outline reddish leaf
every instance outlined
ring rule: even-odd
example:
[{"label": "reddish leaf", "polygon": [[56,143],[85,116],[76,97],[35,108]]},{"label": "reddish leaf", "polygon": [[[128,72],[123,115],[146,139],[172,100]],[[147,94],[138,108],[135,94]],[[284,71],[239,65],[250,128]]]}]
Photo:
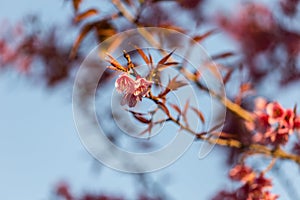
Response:
[{"label": "reddish leaf", "polygon": [[220,128],[225,124],[221,123],[219,124],[218,124],[214,126],[208,131],[207,132],[209,133],[216,132],[214,131]]},{"label": "reddish leaf", "polygon": [[297,115],[297,104],[295,104],[293,110],[294,114]]},{"label": "reddish leaf", "polygon": [[137,52],[138,52],[144,61],[147,65],[150,65],[151,62],[150,61],[142,49],[136,47]]},{"label": "reddish leaf", "polygon": [[209,36],[215,33],[216,32],[218,31],[216,29],[212,29],[214,30],[211,30],[202,35],[194,36],[193,39],[194,40],[197,42],[200,42],[207,38]]},{"label": "reddish leaf", "polygon": [[240,88],[240,92],[243,93],[248,91],[252,89],[252,87],[250,83],[245,83],[241,85]]},{"label": "reddish leaf", "polygon": [[223,53],[212,56],[212,58],[213,60],[222,59],[233,56],[236,54],[233,52],[225,52],[227,53]]},{"label": "reddish leaf", "polygon": [[162,102],[157,102],[157,105],[165,112],[167,116],[170,116],[170,113],[168,109],[165,104],[161,103]]},{"label": "reddish leaf", "polygon": [[176,62],[168,62],[164,63],[164,64],[159,66],[159,69],[160,71],[165,69],[171,66],[177,65],[180,63]]},{"label": "reddish leaf", "polygon": [[226,84],[229,80],[230,79],[233,72],[233,69],[229,69],[229,71],[228,71],[223,79],[224,84]]},{"label": "reddish leaf", "polygon": [[94,24],[92,23],[88,24],[87,24],[81,29],[80,33],[76,39],[71,50],[70,57],[73,58],[76,56],[79,46],[82,41],[90,31],[94,28]]},{"label": "reddish leaf", "polygon": [[205,118],[202,112],[199,110],[193,107],[190,108],[198,115],[198,116],[203,123],[205,123]]},{"label": "reddish leaf", "polygon": [[177,105],[173,104],[170,103],[170,106],[179,114],[181,114],[181,110],[180,109]]},{"label": "reddish leaf", "polygon": [[102,20],[94,22],[95,27],[97,32],[98,41],[101,42],[108,38],[109,37],[117,33],[114,27],[110,21],[111,20],[106,19],[104,20]]},{"label": "reddish leaf", "polygon": [[163,24],[159,26],[162,28],[171,29],[182,33],[186,33],[186,30],[184,28],[170,24]]},{"label": "reddish leaf", "polygon": [[151,119],[147,119],[146,117],[143,117],[148,114],[136,112],[135,111],[127,110],[128,112],[132,113],[133,116],[139,121],[143,123],[147,124],[151,123]]},{"label": "reddish leaf", "polygon": [[149,61],[152,66],[153,60],[153,59],[150,53],[149,54]]},{"label": "reddish leaf", "polygon": [[171,90],[168,88],[164,88],[166,89],[162,91],[158,96],[160,98],[164,98]]},{"label": "reddish leaf", "polygon": [[134,114],[133,116],[139,121],[143,123],[148,124],[152,121],[148,119],[146,119],[146,118],[139,115]]},{"label": "reddish leaf", "polygon": [[189,107],[190,101],[189,103],[189,98],[186,102],[185,106],[182,113],[185,117],[186,115]]},{"label": "reddish leaf", "polygon": [[186,82],[176,80],[176,78],[179,76],[174,77],[172,80],[170,80],[167,86],[158,96],[158,97],[162,98],[166,96],[170,91],[178,89],[180,87],[187,85],[187,83],[184,83]]},{"label": "reddish leaf", "polygon": [[189,104],[189,100],[187,100],[182,113],[183,119],[187,127],[189,127],[189,125],[187,117],[187,113],[189,106],[190,102]]},{"label": "reddish leaf", "polygon": [[153,124],[151,123],[149,123],[148,127],[140,133],[137,135],[142,135],[148,132],[149,132],[149,137],[151,135],[152,127],[153,129]]},{"label": "reddish leaf", "polygon": [[86,11],[77,15],[74,20],[76,22],[82,21],[82,20],[87,18],[88,17],[98,14],[98,11],[95,9],[90,9]]},{"label": "reddish leaf", "polygon": [[174,50],[160,60],[158,63],[158,69],[160,65],[164,65],[174,52],[176,50]]},{"label": "reddish leaf", "polygon": [[82,3],[82,0],[72,0],[74,10],[76,11],[74,12],[77,12],[81,3]]},{"label": "reddish leaf", "polygon": [[110,55],[109,54],[107,55],[109,58],[109,60],[106,60],[113,66],[108,66],[109,69],[118,70],[122,71],[127,72],[127,69],[125,68],[116,60]]},{"label": "reddish leaf", "polygon": [[178,75],[176,76],[172,79],[170,80],[167,86],[168,89],[171,90],[175,90],[186,85],[187,85],[187,83],[181,80],[176,80],[178,76]]}]

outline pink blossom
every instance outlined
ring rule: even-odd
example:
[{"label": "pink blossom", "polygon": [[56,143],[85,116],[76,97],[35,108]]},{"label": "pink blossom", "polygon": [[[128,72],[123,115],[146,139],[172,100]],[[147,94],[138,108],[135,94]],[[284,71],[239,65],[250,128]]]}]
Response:
[{"label": "pink blossom", "polygon": [[279,103],[275,102],[273,103],[269,103],[266,107],[266,111],[269,116],[270,116],[269,121],[269,123],[273,124],[274,123],[281,121],[283,118],[285,113],[284,110]]},{"label": "pink blossom", "polygon": [[131,78],[125,73],[121,75],[120,75],[118,79],[116,80],[115,84],[116,90],[120,93],[124,93],[122,92],[129,93],[134,93],[135,81]]},{"label": "pink blossom", "polygon": [[236,165],[229,173],[230,178],[233,180],[245,182],[247,182],[255,177],[255,175],[252,170],[252,169],[244,165]]},{"label": "pink blossom", "polygon": [[279,196],[275,194],[273,194],[268,191],[266,191],[265,193],[264,191],[263,198],[265,200],[274,200],[278,199]]},{"label": "pink blossom", "polygon": [[149,91],[149,87],[151,86],[151,82],[146,80],[147,79],[142,78],[138,78],[135,83],[135,86],[134,95],[140,97],[145,96]]},{"label": "pink blossom", "polygon": [[287,129],[288,133],[291,134],[293,133],[294,126],[294,122],[295,116],[294,111],[290,109],[287,109],[285,112],[284,117],[283,121],[282,119],[280,126],[281,124],[281,127]]},{"label": "pink blossom", "polygon": [[126,93],[123,97],[121,101],[121,104],[122,106],[127,104],[129,107],[134,107],[137,103],[139,100],[139,98],[133,94],[131,93]]},{"label": "pink blossom", "polygon": [[145,78],[141,78],[139,77],[135,80],[134,80],[126,74],[125,73],[121,75],[120,75],[118,79],[116,80],[115,85],[117,91],[121,93],[125,93],[121,101],[121,105],[125,105],[126,104],[130,107],[134,107],[137,103],[137,102],[142,100],[142,97],[146,96],[149,91],[151,86],[151,82],[146,80]]},{"label": "pink blossom", "polygon": [[268,128],[270,126],[269,121],[269,116],[267,114],[263,113],[259,115],[258,114],[257,128],[260,132],[261,131],[265,132]]},{"label": "pink blossom", "polygon": [[271,180],[266,178],[263,173],[258,174],[254,172],[251,168],[242,164],[238,164],[240,165],[237,165],[231,170],[229,174],[231,179],[242,182],[244,184],[243,185],[234,191],[232,192],[223,191],[216,195],[218,196],[212,199],[217,200],[225,199],[239,200],[276,200],[278,197],[278,195],[272,194],[267,190],[272,187],[272,183]]},{"label": "pink blossom", "polygon": [[279,145],[283,145],[287,143],[290,135],[296,130],[300,130],[300,119],[296,117],[294,111],[291,109],[284,109],[279,103],[275,102],[270,103],[266,104],[264,100],[259,99],[255,101],[255,108],[254,112],[256,116],[255,122],[251,126],[247,125],[250,131],[254,132],[253,141],[265,144]]},{"label": "pink blossom", "polygon": [[265,98],[259,97],[254,100],[255,108],[254,108],[256,112],[259,111],[261,111],[265,109],[267,105],[267,100]]}]

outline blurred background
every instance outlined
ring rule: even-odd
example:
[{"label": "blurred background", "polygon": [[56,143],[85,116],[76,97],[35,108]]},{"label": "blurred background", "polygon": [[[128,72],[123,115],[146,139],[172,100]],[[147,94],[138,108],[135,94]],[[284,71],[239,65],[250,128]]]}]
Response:
[{"label": "blurred background", "polygon": [[[231,80],[227,85],[229,89],[226,95],[233,100],[239,93],[241,83],[251,82],[251,87],[255,92],[250,94],[249,99],[259,95],[271,100],[279,101],[284,107],[292,107],[300,101],[299,85],[300,70],[299,61],[300,43],[299,0],[230,1],[226,2],[218,0],[136,1],[122,1],[128,11],[140,15],[135,25],[122,17],[114,19],[118,12],[113,3],[107,0],[97,1],[77,0],[30,1],[1,0],[0,5],[0,141],[0,199],[28,199],[32,200],[55,199],[133,199],[145,200],[164,199],[210,199],[223,189],[232,189],[237,185],[228,179],[228,171],[236,161],[238,152],[217,147],[204,159],[198,159],[198,153],[201,143],[195,142],[182,157],[169,167],[147,174],[130,174],[118,172],[103,165],[94,159],[84,148],[76,131],[72,110],[72,89],[76,73],[82,61],[97,44],[112,35],[137,26],[155,26],[178,30],[199,39],[211,57],[232,71]],[[274,187],[272,191],[280,195],[280,199],[300,199],[297,186],[300,182],[299,170],[294,163],[286,161],[272,169]],[[266,166],[265,158],[251,160],[259,168]],[[224,127],[229,130],[236,127],[229,116]],[[95,9],[97,14],[88,13],[88,18],[78,15],[88,9]],[[105,77],[113,76],[108,73]]]}]

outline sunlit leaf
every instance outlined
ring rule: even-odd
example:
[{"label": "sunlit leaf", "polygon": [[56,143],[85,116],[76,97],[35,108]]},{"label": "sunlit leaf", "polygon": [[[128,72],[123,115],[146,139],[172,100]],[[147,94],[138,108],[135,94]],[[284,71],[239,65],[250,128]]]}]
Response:
[{"label": "sunlit leaf", "polygon": [[139,121],[142,123],[148,124],[152,121],[142,116],[134,114],[133,116]]},{"label": "sunlit leaf", "polygon": [[136,47],[136,49],[139,54],[147,65],[150,65],[150,61],[148,57],[146,55],[142,49]]},{"label": "sunlit leaf", "polygon": [[176,104],[171,104],[170,102],[170,106],[179,114],[181,114],[181,110],[180,109]]},{"label": "sunlit leaf", "polygon": [[160,65],[164,65],[174,52],[176,50],[174,50],[160,60],[158,63],[158,67],[159,69]]},{"label": "sunlit leaf", "polygon": [[203,123],[205,123],[205,118],[202,112],[199,110],[193,107],[190,108],[198,115],[198,116]]},{"label": "sunlit leaf", "polygon": [[177,90],[179,88],[187,85],[187,83],[182,80],[177,80],[178,76],[178,75],[176,76],[170,80],[167,86],[168,89],[171,90]]},{"label": "sunlit leaf", "polygon": [[73,4],[73,7],[76,13],[78,11],[79,7],[82,2],[82,0],[72,0]]},{"label": "sunlit leaf", "polygon": [[166,62],[168,63],[164,63],[163,65],[160,65],[158,70],[162,71],[163,70],[171,66],[177,65],[180,63],[178,62]]},{"label": "sunlit leaf", "polygon": [[149,61],[152,66],[153,60],[153,59],[150,53],[149,54]]},{"label": "sunlit leaf", "polygon": [[143,135],[147,133],[148,132],[150,137],[153,126],[153,123],[149,123],[147,128],[137,135]]},{"label": "sunlit leaf", "polygon": [[248,91],[252,89],[251,83],[243,83],[240,87],[240,92],[243,93]]},{"label": "sunlit leaf", "polygon": [[108,63],[109,61],[112,66],[111,68],[110,66],[107,68],[113,69],[114,66],[115,69],[113,70],[118,70],[126,72],[129,71],[121,65],[118,61],[111,56],[112,55],[107,54],[107,57],[108,55],[109,59],[107,59]]},{"label": "sunlit leaf", "polygon": [[177,26],[170,24],[165,24],[158,26],[162,28],[171,29],[182,33],[186,33],[186,30],[182,27]]},{"label": "sunlit leaf", "polygon": [[227,53],[223,53],[212,56],[212,58],[213,60],[222,59],[234,56],[236,54],[233,52],[225,52]]},{"label": "sunlit leaf", "polygon": [[81,30],[79,35],[77,37],[73,45],[70,55],[71,58],[74,58],[77,53],[79,46],[82,41],[90,31],[94,28],[94,24],[92,23],[88,24],[86,24]]},{"label": "sunlit leaf", "polygon": [[188,99],[185,104],[182,114],[185,116],[186,116],[190,103],[189,99]]},{"label": "sunlit leaf", "polygon": [[212,30],[211,30],[201,35],[194,36],[193,39],[194,40],[197,42],[201,42],[202,41],[213,34],[217,32],[217,31],[218,30],[214,29]]},{"label": "sunlit leaf", "polygon": [[129,112],[139,121],[142,123],[148,124],[151,123],[151,119],[147,119],[145,116],[149,114],[143,113],[141,113],[130,110],[126,110]]},{"label": "sunlit leaf", "polygon": [[170,114],[169,110],[164,103],[158,102],[157,103],[157,104],[159,107],[160,108],[164,111],[167,116],[170,116]]},{"label": "sunlit leaf", "polygon": [[98,14],[98,11],[95,9],[90,9],[86,11],[77,15],[76,16],[74,19],[75,22],[79,22],[82,21],[82,20],[94,15]]},{"label": "sunlit leaf", "polygon": [[233,69],[229,69],[229,71],[228,71],[223,79],[223,83],[226,84],[230,79],[233,72]]},{"label": "sunlit leaf", "polygon": [[187,117],[187,112],[190,105],[190,103],[189,98],[186,102],[186,103],[182,112],[183,119],[187,127],[189,127],[189,123]]},{"label": "sunlit leaf", "polygon": [[158,97],[163,98],[167,95],[170,91],[175,90],[186,85],[187,85],[187,83],[181,80],[176,80],[178,76],[175,77],[169,81],[168,85],[167,86],[158,96]]},{"label": "sunlit leaf", "polygon": [[98,41],[101,42],[103,41],[109,37],[111,37],[111,36],[116,34],[117,33],[114,27],[110,21],[108,20],[101,20],[99,21],[98,21],[93,24],[95,24],[96,32],[97,30]]}]

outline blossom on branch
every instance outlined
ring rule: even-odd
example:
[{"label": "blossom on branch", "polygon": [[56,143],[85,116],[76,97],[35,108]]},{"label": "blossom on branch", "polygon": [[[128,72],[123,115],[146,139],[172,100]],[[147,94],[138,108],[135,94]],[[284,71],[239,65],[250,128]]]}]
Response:
[{"label": "blossom on branch", "polygon": [[288,141],[290,135],[299,130],[300,126],[300,122],[299,118],[292,109],[284,109],[278,102],[264,103],[260,100],[257,100],[254,112],[256,118],[255,122],[251,124],[247,124],[248,129],[254,132],[254,138],[253,136],[254,141],[265,144],[280,145],[285,145]]},{"label": "blossom on branch", "polygon": [[278,195],[273,194],[268,190],[266,190],[272,188],[272,184],[271,180],[264,177],[264,173],[255,173],[250,167],[246,166],[243,164],[238,164],[240,165],[236,165],[230,172],[229,175],[231,179],[235,181],[239,181],[243,183],[243,185],[234,191],[233,192],[223,191],[222,191],[216,195],[213,199],[214,200],[221,200],[225,198],[227,199],[234,200],[276,200],[278,197]]},{"label": "blossom on branch", "polygon": [[123,93],[124,95],[121,101],[121,105],[125,105],[126,104],[130,107],[134,107],[137,103],[138,101],[142,101],[142,98],[146,96],[149,92],[151,87],[152,82],[147,80],[144,78],[139,77],[138,76],[136,80],[133,80],[129,75],[128,77],[127,73],[123,73],[123,74],[119,76],[115,83],[116,90],[120,93]]}]

